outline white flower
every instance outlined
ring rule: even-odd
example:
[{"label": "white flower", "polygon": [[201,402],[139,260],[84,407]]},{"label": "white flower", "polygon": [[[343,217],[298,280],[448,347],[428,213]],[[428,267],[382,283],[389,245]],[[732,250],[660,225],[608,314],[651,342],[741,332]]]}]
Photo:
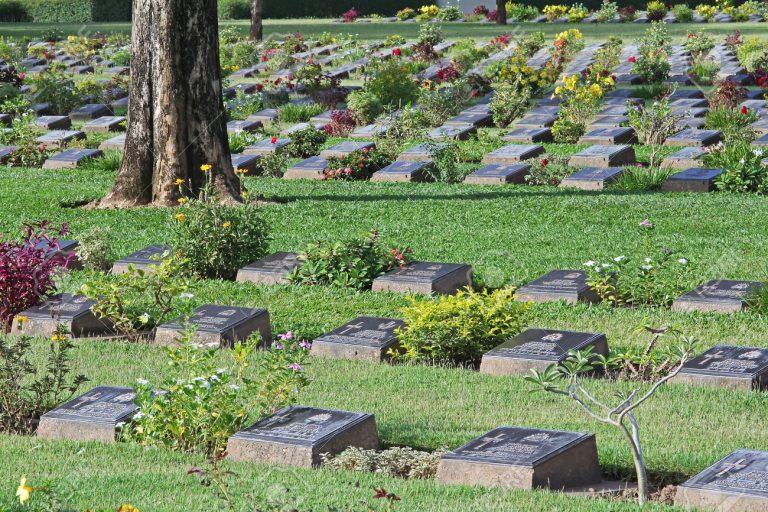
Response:
[{"label": "white flower", "polygon": [[739,163],[742,165],[746,164],[745,163],[745,159],[743,158],[741,159],[740,159]]},{"label": "white flower", "polygon": [[608,263],[603,263],[601,266],[604,268],[610,267],[612,265]]},{"label": "white flower", "polygon": [[212,375],[210,378],[211,381],[215,382],[219,382],[220,380],[218,376],[216,375]]},{"label": "white flower", "polygon": [[684,258],[680,258],[679,260],[678,258],[678,263],[684,265],[688,263],[688,260]]},{"label": "white flower", "polygon": [[646,271],[648,271],[652,269],[653,267],[650,265],[646,265],[642,266],[642,269]]},{"label": "white flower", "polygon": [[652,259],[650,258],[645,258],[644,262],[645,261],[647,263],[651,263],[652,261]]},{"label": "white flower", "polygon": [[150,319],[150,315],[146,312],[145,313],[138,317],[138,319],[142,324],[146,324],[148,323]]},{"label": "white flower", "polygon": [[216,370],[217,375],[218,374],[227,373],[228,369],[226,368],[220,368]]},{"label": "white flower", "polygon": [[230,389],[237,390],[241,389],[238,387],[240,386],[238,386],[234,384],[231,384],[229,385]]},{"label": "white flower", "polygon": [[190,293],[183,293],[179,295],[179,298],[184,299],[190,299],[194,298],[194,295]]},{"label": "white flower", "polygon": [[148,381],[142,378],[140,378],[136,380],[137,384],[143,386],[148,384]]},{"label": "white flower", "polygon": [[614,260],[616,262],[620,262],[626,258],[625,256],[617,256],[619,257],[615,257]]},{"label": "white flower", "polygon": [[753,151],[754,155],[759,157],[763,155],[763,150],[761,149],[756,149],[754,150]]},{"label": "white flower", "polygon": [[139,419],[140,419],[145,416],[144,415],[143,412],[139,410],[140,411],[136,412],[133,418],[138,420]]},{"label": "white flower", "polygon": [[119,422],[115,424],[115,426],[117,429],[121,429],[125,424],[125,422]]},{"label": "white flower", "polygon": [[192,384],[188,384],[184,386],[186,387],[184,388],[189,389],[194,389],[194,386]]},{"label": "white flower", "polygon": [[584,265],[588,267],[592,267],[596,265],[597,263],[594,261],[590,260],[584,263]]}]

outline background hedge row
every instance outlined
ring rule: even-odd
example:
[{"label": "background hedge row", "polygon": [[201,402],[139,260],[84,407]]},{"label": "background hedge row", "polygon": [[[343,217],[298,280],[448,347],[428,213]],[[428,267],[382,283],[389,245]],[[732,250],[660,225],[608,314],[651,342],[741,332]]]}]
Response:
[{"label": "background hedge row", "polygon": [[33,22],[56,23],[78,23],[116,21],[131,21],[131,0],[0,0],[0,22]]},{"label": "background hedge row", "polygon": [[[362,14],[369,14],[394,15],[397,11],[406,7],[417,8],[437,2],[432,0],[263,0],[264,18],[301,18],[305,17],[322,18],[338,18],[344,12],[354,6]],[[218,0],[219,15],[220,19],[245,19],[250,18],[250,0]],[[495,0],[490,1],[495,4]]]}]

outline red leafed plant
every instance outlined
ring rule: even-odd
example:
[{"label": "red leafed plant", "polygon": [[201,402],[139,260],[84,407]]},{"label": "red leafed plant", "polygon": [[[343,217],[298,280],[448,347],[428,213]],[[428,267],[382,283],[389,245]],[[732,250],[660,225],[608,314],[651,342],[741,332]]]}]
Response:
[{"label": "red leafed plant", "polygon": [[458,70],[454,67],[453,63],[438,70],[437,75],[437,81],[441,83],[448,82],[455,80],[459,78],[459,74]]},{"label": "red leafed plant", "polygon": [[21,237],[17,240],[5,240],[0,243],[0,332],[9,332],[14,316],[25,310],[42,302],[46,296],[55,290],[54,279],[58,271],[65,269],[71,262],[71,257],[62,255],[50,256],[60,248],[59,241],[69,230],[66,224],[59,228],[52,226],[49,220],[24,225]]},{"label": "red leafed plant", "polygon": [[347,11],[342,14],[342,16],[343,22],[348,23],[354,22],[359,16],[360,15],[354,6]]},{"label": "red leafed plant", "polygon": [[352,115],[349,110],[343,109],[345,110],[334,110],[331,114],[331,123],[323,127],[324,131],[331,136],[341,137],[346,136],[355,128],[356,124]]}]

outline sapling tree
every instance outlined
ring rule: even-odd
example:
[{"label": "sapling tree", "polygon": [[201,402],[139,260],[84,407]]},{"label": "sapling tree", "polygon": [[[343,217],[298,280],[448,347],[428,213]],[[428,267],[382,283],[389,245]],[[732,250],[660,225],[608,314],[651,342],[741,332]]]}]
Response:
[{"label": "sapling tree", "polygon": [[563,395],[575,401],[593,419],[618,428],[629,445],[633,459],[638,483],[638,503],[642,506],[646,503],[648,495],[648,486],[647,471],[640,439],[639,426],[635,413],[637,408],[652,397],[660,387],[679,373],[683,366],[692,356],[695,346],[695,341],[672,328],[652,329],[645,327],[657,337],[666,334],[675,334],[679,342],[674,349],[678,358],[677,364],[665,375],[657,380],[644,392],[640,389],[635,389],[628,393],[618,391],[614,396],[620,401],[615,405],[611,405],[592,396],[583,384],[583,377],[595,372],[595,356],[590,349],[582,351],[570,351],[567,359],[559,365],[550,365],[542,372],[531,370],[533,375],[524,377],[543,391]]}]

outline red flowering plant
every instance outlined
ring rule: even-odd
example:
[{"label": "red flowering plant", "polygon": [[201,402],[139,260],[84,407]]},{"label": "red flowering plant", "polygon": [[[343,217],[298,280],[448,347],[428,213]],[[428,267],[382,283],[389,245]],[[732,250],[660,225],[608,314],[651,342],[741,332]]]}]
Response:
[{"label": "red flowering plant", "polygon": [[55,258],[51,256],[60,249],[59,240],[69,231],[66,224],[59,228],[54,227],[48,220],[25,225],[18,240],[0,240],[0,331],[9,332],[14,317],[23,311],[41,303],[56,288],[54,280],[57,274],[68,267],[73,262],[73,257],[59,253]]},{"label": "red flowering plant", "polygon": [[375,149],[364,149],[362,150],[353,152],[341,158],[332,157],[327,160],[327,165],[323,172],[322,179],[329,180],[343,180],[345,181],[370,179],[373,174],[390,163],[387,157],[381,152]]},{"label": "red flowering plant", "polygon": [[340,137],[348,135],[356,126],[355,120],[349,110],[343,109],[345,110],[334,110],[331,114],[331,122],[323,127],[323,129],[329,136]]},{"label": "red flowering plant", "polygon": [[460,75],[458,71],[454,66],[452,63],[438,70],[437,73],[436,78],[439,83],[443,83],[453,81],[459,78]]},{"label": "red flowering plant", "polygon": [[342,14],[342,18],[343,22],[348,23],[355,22],[360,15],[360,14],[356,9],[354,6],[347,11]]}]

